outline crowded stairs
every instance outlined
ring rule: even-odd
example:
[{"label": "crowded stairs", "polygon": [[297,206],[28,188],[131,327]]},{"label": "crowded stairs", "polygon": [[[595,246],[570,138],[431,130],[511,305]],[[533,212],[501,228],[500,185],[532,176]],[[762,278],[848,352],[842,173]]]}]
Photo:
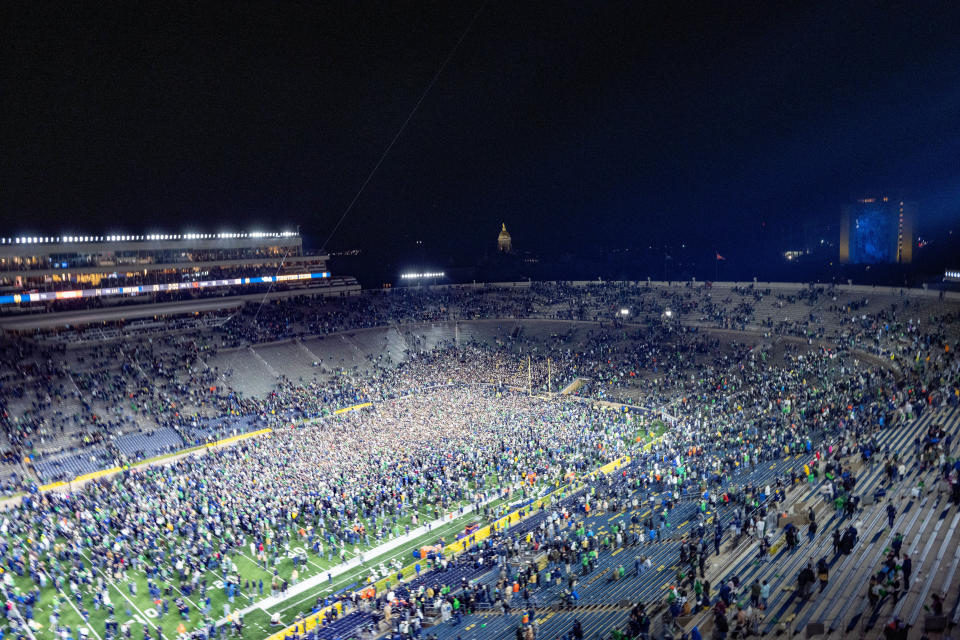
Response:
[{"label": "crowded stairs", "polygon": [[[868,589],[834,594],[837,606],[825,606],[808,614],[808,619],[819,622],[836,634],[867,633],[891,621],[914,629],[916,638],[926,630],[935,631],[936,622],[919,619],[934,594],[945,595],[951,592],[953,577],[937,573],[947,549],[953,552],[956,541],[954,533],[960,516],[956,514],[950,519],[950,496],[944,493],[938,464],[924,465],[919,459],[921,450],[905,437],[894,440],[889,446],[890,451],[907,451],[900,462],[905,468],[905,474],[891,473],[885,481],[882,463],[874,463],[878,495],[872,509],[866,510],[861,519],[866,523],[862,539],[870,541],[855,564],[848,556],[847,565],[839,568],[840,583],[867,585]],[[960,416],[955,409],[926,415],[917,422],[912,432],[914,440],[934,424],[941,423],[949,439],[957,438]],[[902,569],[901,549],[911,560],[911,571]],[[796,623],[801,626],[805,621],[801,616]]]},{"label": "crowded stairs", "polygon": [[[906,473],[892,483],[876,453],[868,463],[854,461],[852,467],[856,472],[855,492],[860,504],[851,513],[838,507],[821,492],[819,482],[797,502],[801,516],[813,510],[816,532],[812,541],[805,530],[793,545],[787,543],[785,531],[770,545],[777,553],[758,558],[756,543],[733,554],[734,558],[716,578],[719,584],[735,581],[738,586],[726,604],[735,609],[737,604],[751,610],[750,617],[755,630],[762,634],[793,635],[803,632],[808,638],[820,633],[830,637],[873,637],[865,635],[895,616],[914,629],[914,638],[923,634],[923,624],[916,626],[933,592],[943,596],[955,589],[955,569],[938,570],[945,554],[951,561],[955,559],[956,526],[960,516],[948,518],[951,507],[935,466],[921,467],[915,442],[934,424],[942,424],[948,436],[955,439],[960,433],[960,413],[955,407],[929,412],[908,425],[882,431],[878,452],[903,452],[898,461]],[[892,595],[883,595],[874,606],[866,588],[898,537],[897,546],[913,558],[913,582],[894,604]],[[808,564],[825,589],[818,593],[816,584],[808,584],[809,597],[798,584],[798,576]],[[761,611],[751,599],[752,585],[767,583],[770,592]],[[715,621],[716,607],[696,619],[701,634],[710,630]],[[844,550],[838,540],[852,525],[856,531],[853,548]],[[894,507],[894,527],[889,526],[888,506]],[[818,566],[823,558],[826,571]]]}]

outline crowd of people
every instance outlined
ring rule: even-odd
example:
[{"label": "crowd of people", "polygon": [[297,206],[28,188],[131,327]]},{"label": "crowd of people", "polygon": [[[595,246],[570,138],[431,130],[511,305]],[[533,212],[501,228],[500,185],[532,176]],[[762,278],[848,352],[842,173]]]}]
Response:
[{"label": "crowd of people", "polygon": [[[720,339],[709,327],[743,328],[755,322],[754,307],[773,294],[747,286],[727,292],[689,287],[535,285],[523,290],[430,290],[367,295],[334,303],[302,298],[247,308],[200,332],[160,332],[75,350],[38,340],[3,342],[1,387],[8,466],[18,470],[5,478],[7,493],[27,491],[18,505],[8,504],[1,527],[0,557],[17,612],[6,610],[12,626],[32,618],[37,607],[50,608],[49,626],[57,629],[63,609],[115,611],[116,584],[134,596],[142,573],[152,600],[188,619],[193,607],[211,619],[211,595],[257,597],[295,582],[311,557],[337,563],[460,506],[561,486],[593,467],[633,451],[652,422],[578,398],[537,398],[576,379],[589,379],[579,395],[656,408],[668,429],[650,454],[638,458],[615,487],[595,483],[576,507],[558,513],[527,539],[498,535],[472,561],[494,563],[504,574],[492,591],[469,590],[458,603],[508,603],[504,581],[543,581],[539,571],[520,576],[509,572],[507,559],[534,544],[550,552],[550,581],[563,580],[573,598],[572,567],[589,568],[592,554],[606,544],[622,546],[662,536],[670,508],[657,509],[649,522],[624,522],[609,543],[579,529],[575,510],[587,505],[617,513],[656,490],[702,495],[703,507],[729,504],[732,528],[765,542],[770,528],[767,505],[810,474],[830,476],[822,488],[845,509],[856,504],[854,485],[841,464],[824,450],[886,458],[892,476],[898,460],[875,446],[876,433],[946,403],[960,403],[960,369],[950,313],[917,321],[908,299],[870,314],[868,300],[823,312],[841,316],[835,343],[816,342],[827,331],[804,332],[805,341],[752,336]],[[231,387],[231,371],[208,366],[216,353],[255,344],[373,326],[532,316],[595,321],[594,326],[546,336],[529,334],[518,324],[495,341],[467,341],[427,348],[411,334],[403,360],[369,353],[362,368],[329,367],[328,374],[305,382],[281,376],[270,394],[253,398]],[[23,461],[75,451],[103,450],[119,464],[137,457],[113,445],[117,433],[160,427],[175,428],[186,444],[221,436],[243,415],[274,433],[159,466],[134,469],[68,493],[39,493]],[[771,487],[732,486],[733,475],[787,455],[804,454],[807,468]],[[950,441],[934,434],[918,445],[924,464],[941,470],[941,489],[960,502]],[[704,599],[704,584],[694,576],[719,535],[701,523],[681,565],[693,565],[682,580],[693,604]],[[783,304],[822,305],[839,293],[811,287]],[[414,611],[455,602],[424,593],[408,605]],[[373,407],[333,416],[333,409],[367,402]],[[642,325],[626,325],[620,309],[627,308]],[[780,326],[775,333],[800,337],[796,327]],[[118,635],[112,612],[102,632]],[[307,557],[289,556],[290,547],[303,547]]]}]

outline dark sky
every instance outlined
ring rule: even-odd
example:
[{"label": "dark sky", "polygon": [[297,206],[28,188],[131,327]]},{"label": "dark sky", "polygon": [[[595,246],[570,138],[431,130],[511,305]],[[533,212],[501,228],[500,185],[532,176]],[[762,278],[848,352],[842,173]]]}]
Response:
[{"label": "dark sky", "polygon": [[[921,201],[921,227],[932,231],[960,218],[960,15],[956,3],[883,5],[852,2],[740,2],[526,2],[490,0],[327,248],[361,248],[371,256],[419,238],[440,251],[478,253],[493,245],[501,221],[508,223],[518,247],[543,252],[580,246],[619,247],[666,239],[735,253],[749,249],[736,239],[765,220],[773,230],[837,219],[840,204],[855,192],[885,190]],[[322,244],[482,4],[480,0],[432,2],[161,4],[151,10],[137,3],[5,3],[0,12],[0,218],[10,233],[183,231],[300,226],[311,243]]]}]

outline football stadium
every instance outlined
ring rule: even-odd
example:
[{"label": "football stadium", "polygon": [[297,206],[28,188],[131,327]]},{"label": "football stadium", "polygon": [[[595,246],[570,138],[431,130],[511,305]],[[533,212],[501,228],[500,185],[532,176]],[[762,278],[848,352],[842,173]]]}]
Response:
[{"label": "football stadium", "polygon": [[0,640],[948,640],[960,638],[960,418],[960,3],[363,1],[195,2],[6,2],[0,17]]},{"label": "football stadium", "polygon": [[697,633],[857,635],[882,630],[891,614],[911,629],[958,622],[960,498],[955,438],[960,427],[959,297],[921,290],[770,283],[521,282],[388,289],[329,296],[329,284],[270,292],[249,301],[239,289],[210,310],[207,296],[102,307],[96,295],[78,298],[73,308],[38,315],[34,305],[6,310],[3,361],[4,512],[0,536],[9,621],[29,637],[53,639],[61,628],[80,638],[376,638],[658,638]]}]

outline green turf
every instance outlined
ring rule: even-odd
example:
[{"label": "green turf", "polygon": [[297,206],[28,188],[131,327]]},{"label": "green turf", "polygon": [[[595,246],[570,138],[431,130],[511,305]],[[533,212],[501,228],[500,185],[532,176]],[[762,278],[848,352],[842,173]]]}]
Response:
[{"label": "green turf", "polygon": [[[141,640],[145,625],[155,639],[158,626],[166,638],[176,637],[179,623],[189,632],[205,622],[201,610],[204,602],[198,588],[188,598],[178,591],[179,580],[174,574],[171,581],[154,580],[162,588],[168,584],[172,587],[171,596],[161,596],[169,601],[169,610],[166,614],[150,599],[145,572],[131,569],[126,572],[126,579],[108,587],[114,610],[113,618],[119,624],[130,624],[133,638]],[[412,550],[443,537],[450,542],[463,527],[482,518],[482,514],[467,513],[387,552],[376,555],[375,547],[384,542],[371,539],[373,549],[362,544],[355,545],[367,556],[365,565],[339,575],[330,583],[326,580],[310,589],[270,608],[270,614],[279,611],[284,625],[292,623],[297,615],[310,613],[318,598],[365,580],[372,567],[383,563],[387,568],[396,559],[404,566],[410,561]],[[33,619],[39,626],[33,632],[37,639],[54,638],[48,619],[57,600],[61,626],[69,626],[76,632],[79,627],[87,627],[90,638],[103,640],[105,623],[109,616],[106,608],[94,609],[92,591],[80,587],[81,599],[78,603],[69,586],[58,596],[49,581],[33,610]],[[222,586],[222,574],[207,570],[202,577],[207,579],[211,607],[208,619],[216,620],[225,616],[224,604],[230,604],[230,611],[241,609],[269,595],[272,574],[247,555],[248,549],[233,549],[229,555],[237,567],[241,581],[264,582],[263,597],[256,590],[251,600],[244,594],[238,594],[231,605]],[[258,640],[284,627],[280,626],[270,629],[268,613],[255,610],[245,616],[243,639]],[[324,573],[338,564],[316,554],[306,547],[307,565],[299,570],[299,581]],[[281,551],[279,563],[275,568],[281,578],[290,578],[294,567],[292,559]],[[25,593],[35,585],[28,576],[21,577],[11,573],[16,588]],[[182,619],[173,603],[177,597],[183,597],[189,606],[189,619]],[[83,549],[84,566],[90,567],[89,549]],[[400,518],[397,526],[402,531],[411,518]],[[84,623],[80,613],[85,609],[89,612],[89,623]],[[130,594],[128,586],[130,580],[136,584],[136,595]],[[498,499],[488,505],[492,508],[499,506],[502,500]],[[302,546],[291,541],[290,552]],[[419,511],[423,517],[431,508],[426,506]],[[94,582],[101,573],[94,569]],[[25,606],[20,606],[20,612],[26,614]],[[519,492],[510,498],[522,496]]]},{"label": "green turf", "polygon": [[[377,554],[375,548],[384,542],[371,537],[372,546],[356,545],[366,557],[365,564],[335,577],[332,582],[325,580],[306,591],[272,606],[266,612],[256,608],[244,617],[243,640],[260,640],[292,623],[298,615],[307,615],[312,611],[318,599],[345,588],[364,583],[372,567],[382,564],[388,569],[395,560],[404,567],[412,562],[411,550],[444,537],[449,543],[463,527],[482,518],[482,514],[467,513],[391,550]],[[158,628],[162,628],[164,638],[174,638],[181,622],[188,633],[205,623],[200,611],[203,603],[199,590],[184,598],[189,606],[189,619],[181,619],[173,602],[181,595],[176,587],[180,582],[174,574],[169,581],[156,579],[158,586],[172,585],[172,594],[168,596],[169,610],[166,614],[150,599],[145,572],[129,569],[125,579],[109,587],[116,623],[131,625],[131,638],[141,640],[145,625],[154,639]],[[81,599],[78,603],[68,585],[64,593],[58,595],[49,583],[42,591],[32,617],[40,627],[33,632],[38,640],[55,639],[48,620],[55,603],[59,600],[60,625],[71,627],[76,632],[80,626],[87,627],[90,639],[104,640],[104,624],[109,616],[105,608],[93,609],[93,591],[80,587]],[[292,559],[281,550],[279,564],[267,571],[248,555],[245,547],[230,551],[230,559],[236,564],[241,582],[248,580],[255,584],[262,579],[264,584],[263,597],[256,589],[251,598],[239,593],[230,604],[222,586],[222,573],[205,571],[211,605],[208,621],[221,619],[225,614],[224,604],[229,604],[231,613],[268,596],[274,567],[281,579],[290,579],[294,567]],[[299,581],[325,573],[338,564],[307,550],[308,564],[299,570]],[[21,592],[34,588],[31,578],[13,575],[13,583]],[[488,505],[492,515],[507,508],[504,499],[498,498]],[[431,517],[432,506],[424,505],[419,511],[421,522]],[[280,613],[283,626],[270,626],[269,621],[271,613]],[[498,491],[497,477],[491,473],[487,486],[490,492]],[[401,534],[411,517],[399,518],[396,528]],[[83,622],[80,612],[85,608],[89,613],[89,625]],[[130,594],[128,587],[130,580],[136,584],[136,595]],[[85,549],[84,565],[89,567],[89,550]],[[366,522],[367,530],[375,530],[376,522]],[[653,430],[657,436],[665,427],[660,424]],[[290,549],[291,553],[301,545],[293,540]],[[522,492],[515,492],[509,500],[523,497]],[[454,505],[443,510],[448,513],[462,505]],[[644,434],[641,441],[650,441],[649,434]],[[531,488],[534,495],[541,487]]]}]

